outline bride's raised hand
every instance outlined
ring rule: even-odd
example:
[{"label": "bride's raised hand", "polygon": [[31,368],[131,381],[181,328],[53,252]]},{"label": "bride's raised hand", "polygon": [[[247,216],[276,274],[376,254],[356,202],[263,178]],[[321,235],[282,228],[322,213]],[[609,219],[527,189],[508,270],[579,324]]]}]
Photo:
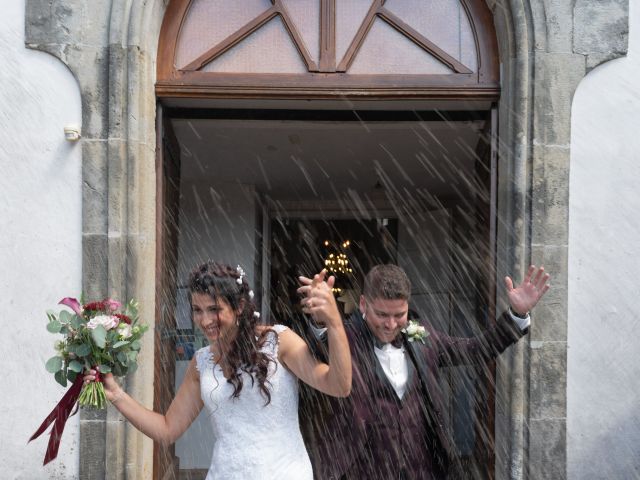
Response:
[{"label": "bride's raised hand", "polygon": [[335,283],[335,276],[330,276],[325,280],[328,272],[324,268],[320,273],[311,278],[300,276],[299,280],[301,284],[297,291],[302,296],[301,305],[304,313],[311,315],[314,320],[319,324],[331,327],[341,325],[342,321],[332,289]]}]

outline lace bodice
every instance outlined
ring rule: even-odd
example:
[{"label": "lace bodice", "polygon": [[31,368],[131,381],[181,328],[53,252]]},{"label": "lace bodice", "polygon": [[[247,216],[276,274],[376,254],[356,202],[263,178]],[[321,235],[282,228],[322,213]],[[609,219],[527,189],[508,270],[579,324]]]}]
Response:
[{"label": "lace bodice", "polygon": [[277,324],[261,349],[275,361],[269,363],[268,377],[271,399],[268,405],[258,386],[247,373],[242,372],[243,388],[238,398],[232,398],[233,385],[228,383],[221,368],[215,361],[209,347],[204,347],[196,352],[196,366],[200,376],[201,397],[211,422],[215,439],[210,470],[206,480],[239,479],[312,479],[311,465],[300,432],[298,420],[298,379],[278,361],[278,335],[287,328]]}]

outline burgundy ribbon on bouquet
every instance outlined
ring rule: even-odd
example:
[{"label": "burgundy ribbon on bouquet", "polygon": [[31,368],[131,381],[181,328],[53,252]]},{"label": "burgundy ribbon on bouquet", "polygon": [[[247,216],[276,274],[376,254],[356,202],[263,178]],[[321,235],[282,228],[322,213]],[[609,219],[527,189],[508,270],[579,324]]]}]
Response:
[{"label": "burgundy ribbon on bouquet", "polygon": [[78,400],[83,384],[83,375],[78,375],[73,384],[36,431],[29,440],[29,442],[37,438],[46,430],[49,425],[55,421],[54,425],[51,431],[46,453],[44,459],[43,465],[45,465],[57,457],[60,442],[66,422]]}]

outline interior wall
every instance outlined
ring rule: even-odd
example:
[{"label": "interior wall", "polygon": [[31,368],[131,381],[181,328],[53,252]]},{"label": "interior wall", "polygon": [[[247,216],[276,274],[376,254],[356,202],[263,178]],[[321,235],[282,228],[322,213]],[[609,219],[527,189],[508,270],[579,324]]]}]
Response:
[{"label": "interior wall", "polygon": [[[190,270],[197,265],[210,259],[233,266],[240,265],[246,273],[248,282],[255,289],[255,266],[257,259],[256,242],[256,231],[257,205],[253,186],[236,183],[216,183],[214,179],[198,181],[182,181],[180,188],[180,205],[178,251],[178,286],[186,286]],[[203,411],[189,429],[176,443],[176,456],[180,458],[180,469],[209,468],[213,442],[213,436],[207,413]],[[186,290],[182,287],[178,293],[178,305],[177,318],[178,328],[197,328],[190,324],[189,305],[186,301]],[[177,360],[176,365],[176,390],[181,385],[189,360]],[[182,162],[190,161],[187,157]]]},{"label": "interior wall", "polygon": [[49,438],[47,433],[28,445],[27,440],[66,392],[45,369],[45,361],[55,354],[54,342],[62,337],[46,331],[46,309],[60,310],[56,303],[63,297],[81,295],[82,244],[81,225],[81,175],[82,159],[80,145],[66,142],[63,129],[66,124],[81,124],[81,110],[79,88],[70,71],[52,55],[25,49],[24,24],[25,0],[3,2],[0,20],[0,154],[0,193],[0,263],[2,270],[0,289],[3,293],[2,312],[4,335],[0,336],[0,349],[3,353],[3,365],[0,422],[1,441],[0,470],[2,478],[37,478],[78,479],[79,443],[78,415],[69,419],[62,438],[58,458],[44,468],[42,464]]},{"label": "interior wall", "polygon": [[640,413],[638,409],[640,368],[637,334],[640,322],[636,300],[640,295],[638,276],[640,269],[640,234],[638,185],[640,181],[640,140],[638,136],[640,121],[640,94],[637,80],[640,76],[640,0],[631,0],[629,50],[628,56],[602,65],[587,75],[580,84],[573,103],[571,150],[569,249],[569,334],[567,399],[568,403],[568,478],[573,479],[608,478],[640,478]]},{"label": "interior wall", "polygon": [[[188,469],[209,469],[212,455],[214,439],[212,428],[206,411],[203,410],[183,435],[175,442],[175,456],[179,458],[179,467],[181,470]],[[184,378],[189,361],[183,360],[176,361],[175,382],[176,392]]]},{"label": "interior wall", "polygon": [[[192,268],[201,263],[210,259],[234,266],[240,265],[246,273],[250,285],[255,279],[256,243],[255,244],[257,209],[254,186],[237,183],[216,183],[214,172],[211,177],[200,181],[182,182],[180,189],[180,206],[178,250],[178,282],[184,285]],[[182,162],[189,161],[183,158]]]},{"label": "interior wall", "polygon": [[437,329],[449,332],[450,310],[449,294],[452,286],[452,272],[449,260],[449,249],[451,245],[452,225],[451,210],[443,208],[414,216],[410,221],[399,222],[398,241],[398,265],[405,270],[412,284],[411,308],[415,309],[419,317],[428,319]]}]

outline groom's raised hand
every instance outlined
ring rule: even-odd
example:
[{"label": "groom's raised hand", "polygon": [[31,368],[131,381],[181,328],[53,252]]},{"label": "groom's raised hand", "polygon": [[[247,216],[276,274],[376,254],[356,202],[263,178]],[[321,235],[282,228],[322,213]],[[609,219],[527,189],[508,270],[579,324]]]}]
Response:
[{"label": "groom's raised hand", "polygon": [[521,284],[514,288],[512,279],[508,276],[504,278],[511,309],[517,316],[525,317],[535,306],[545,293],[549,290],[550,285],[547,283],[551,275],[545,273],[543,265],[539,268],[531,264]]}]

